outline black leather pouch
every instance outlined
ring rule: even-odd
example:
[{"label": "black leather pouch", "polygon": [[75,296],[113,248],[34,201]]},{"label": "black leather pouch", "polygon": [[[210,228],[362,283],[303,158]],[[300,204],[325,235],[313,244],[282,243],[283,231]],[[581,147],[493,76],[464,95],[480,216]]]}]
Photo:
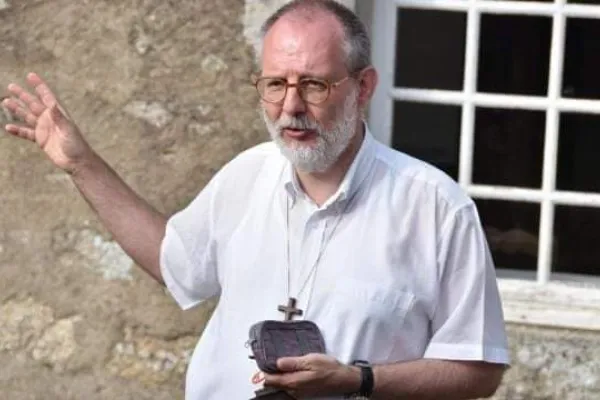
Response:
[{"label": "black leather pouch", "polygon": [[272,389],[262,389],[255,392],[256,396],[251,399],[252,400],[297,400],[297,399],[292,396],[288,393],[282,390]]},{"label": "black leather pouch", "polygon": [[252,358],[256,361],[260,370],[269,373],[276,373],[280,372],[277,367],[277,359],[284,357],[293,357],[302,356],[311,353],[325,353],[326,351],[323,337],[317,325],[310,321],[279,321],[267,320],[255,324],[250,328],[248,345],[251,349],[253,354]]}]

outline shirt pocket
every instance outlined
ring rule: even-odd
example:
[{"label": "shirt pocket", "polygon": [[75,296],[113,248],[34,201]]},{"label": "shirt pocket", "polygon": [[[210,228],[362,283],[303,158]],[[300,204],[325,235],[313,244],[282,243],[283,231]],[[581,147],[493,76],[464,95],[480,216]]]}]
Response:
[{"label": "shirt pocket", "polygon": [[348,362],[354,359],[363,359],[373,362],[383,362],[392,360],[394,349],[402,339],[404,323],[415,302],[415,295],[406,289],[390,287],[389,282],[377,283],[344,278],[340,280],[323,293],[322,305],[317,313],[323,321],[325,339],[328,350],[342,362]]}]

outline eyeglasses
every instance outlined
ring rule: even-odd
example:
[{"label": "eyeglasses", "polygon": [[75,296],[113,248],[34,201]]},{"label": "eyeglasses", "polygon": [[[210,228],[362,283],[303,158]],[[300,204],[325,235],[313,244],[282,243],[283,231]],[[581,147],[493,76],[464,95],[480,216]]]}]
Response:
[{"label": "eyeglasses", "polygon": [[280,103],[285,99],[288,88],[293,87],[297,89],[300,96],[306,103],[315,104],[320,104],[327,100],[332,90],[337,87],[350,78],[350,75],[336,82],[329,82],[328,80],[310,77],[301,78],[297,83],[290,83],[284,78],[263,77],[255,79],[254,84],[259,94],[264,101],[271,103]]}]

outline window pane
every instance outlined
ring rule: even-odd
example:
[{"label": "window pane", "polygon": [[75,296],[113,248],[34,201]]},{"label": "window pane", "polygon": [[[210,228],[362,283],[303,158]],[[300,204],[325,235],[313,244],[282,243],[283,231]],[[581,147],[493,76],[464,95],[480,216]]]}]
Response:
[{"label": "window pane", "polygon": [[523,270],[536,270],[537,266],[538,236],[539,226],[539,204],[493,200],[475,199],[483,226],[491,249],[493,258],[497,268]]},{"label": "window pane", "polygon": [[563,96],[570,98],[574,97],[581,98],[600,99],[600,74],[598,74],[598,65],[600,65],[600,41],[597,40],[600,35],[600,20],[594,19],[567,18],[567,22],[565,55],[563,79]]},{"label": "window pane", "polygon": [[600,275],[600,248],[598,240],[598,227],[600,227],[600,209],[596,208],[557,206],[555,213],[553,264],[552,271],[557,272],[583,274]]},{"label": "window pane", "polygon": [[418,10],[399,8],[398,13],[395,86],[399,86],[453,90],[462,90],[466,26],[466,14],[461,12],[453,12],[429,10]]},{"label": "window pane", "polygon": [[545,113],[540,111],[476,108],[476,114],[473,169],[473,182],[483,184],[513,186],[535,188],[541,188],[545,123]]},{"label": "window pane", "polygon": [[598,150],[600,146],[600,115],[594,115],[565,113],[561,115],[557,173],[557,188],[561,190],[584,191],[600,192],[600,169],[598,165]]},{"label": "window pane", "polygon": [[405,102],[396,102],[394,108],[393,132],[392,145],[397,149],[434,165],[443,170],[453,178],[457,180],[458,172],[458,159],[461,118],[461,108],[457,106],[451,106]]},{"label": "window pane", "polygon": [[481,92],[502,93],[545,96],[547,94],[552,20],[547,17],[541,17],[483,14],[481,21],[481,31],[477,90]]}]

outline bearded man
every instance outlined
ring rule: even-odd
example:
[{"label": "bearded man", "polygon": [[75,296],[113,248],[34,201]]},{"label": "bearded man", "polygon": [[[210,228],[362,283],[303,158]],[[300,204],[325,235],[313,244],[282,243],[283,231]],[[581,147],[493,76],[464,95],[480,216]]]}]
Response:
[{"label": "bearded man", "polygon": [[186,400],[249,399],[256,390],[256,362],[247,356],[248,329],[258,321],[288,319],[311,321],[319,327],[327,351],[278,359],[278,372],[262,375],[264,388],[275,388],[297,398],[450,399],[470,399],[493,395],[509,361],[504,323],[493,264],[474,203],[455,182],[434,167],[380,144],[372,136],[362,115],[377,85],[377,74],[370,61],[370,43],[363,25],[353,12],[333,1],[295,0],[277,11],[264,25],[260,57],[261,69],[254,82],[261,98],[262,114],[272,140],[243,152],[221,169],[190,205],[168,219],[135,194],[85,142],[79,130],[40,77],[32,73],[27,78],[36,91],[34,96],[13,83],[8,90],[22,101],[8,100],[3,104],[27,124],[6,126],[9,133],[37,142],[55,164],[66,171],[123,249],[143,268],[166,287],[184,310],[218,295],[219,302],[196,347],[187,371]]}]

